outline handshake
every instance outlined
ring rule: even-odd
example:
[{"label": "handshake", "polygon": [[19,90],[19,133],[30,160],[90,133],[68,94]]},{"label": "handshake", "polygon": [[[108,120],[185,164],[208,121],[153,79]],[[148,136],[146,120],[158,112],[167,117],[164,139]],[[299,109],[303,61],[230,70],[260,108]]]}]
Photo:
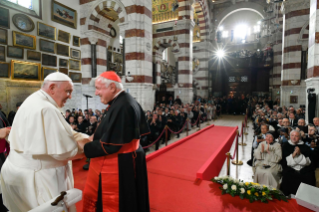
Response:
[{"label": "handshake", "polygon": [[78,144],[78,148],[81,153],[85,152],[84,151],[84,148],[85,144],[86,144],[93,141],[94,134],[90,136],[90,137],[82,139],[82,140],[77,141]]}]

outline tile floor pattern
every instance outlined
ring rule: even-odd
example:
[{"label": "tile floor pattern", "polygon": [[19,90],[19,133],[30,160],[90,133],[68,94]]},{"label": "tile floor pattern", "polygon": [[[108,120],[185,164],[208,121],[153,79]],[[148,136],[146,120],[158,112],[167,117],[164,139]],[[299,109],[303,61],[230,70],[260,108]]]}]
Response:
[{"label": "tile floor pattern", "polygon": [[[248,119],[248,128],[245,129],[248,135],[244,135],[244,141],[247,145],[243,147],[241,146],[238,147],[239,158],[243,163],[243,165],[239,165],[237,166],[230,163],[230,176],[236,179],[240,179],[244,181],[253,181],[253,174],[252,167],[246,163],[251,157],[251,152],[253,136],[252,122]],[[214,121],[210,121],[209,124],[213,124],[221,126],[239,126],[239,133],[241,130],[241,125],[244,120],[244,116],[242,115],[235,116],[231,115],[223,115]],[[168,144],[173,143],[186,136],[186,132],[180,134],[180,138],[176,138],[176,135],[172,135],[170,140]],[[225,162],[218,176],[224,176],[227,174],[226,159],[225,155]],[[317,168],[316,172],[317,186],[319,188],[319,168]],[[146,153],[147,155],[155,151],[155,145],[150,147],[148,152]],[[232,154],[234,153],[235,145],[235,140],[229,152]],[[199,129],[196,127],[189,131],[189,135],[195,132]],[[161,144],[159,149],[165,147],[165,144]],[[207,123],[203,123],[202,128],[207,126]],[[239,142],[241,142],[241,138],[239,138]]]}]

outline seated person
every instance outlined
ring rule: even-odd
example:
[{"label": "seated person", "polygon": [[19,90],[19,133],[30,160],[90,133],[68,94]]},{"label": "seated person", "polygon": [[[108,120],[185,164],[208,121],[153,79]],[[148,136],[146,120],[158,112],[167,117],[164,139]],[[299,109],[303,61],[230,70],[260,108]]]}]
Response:
[{"label": "seated person", "polygon": [[302,139],[305,143],[306,145],[310,146],[311,142],[314,141],[316,145],[318,141],[316,133],[316,129],[314,125],[313,124],[309,124],[308,127],[308,135],[302,137]]},{"label": "seated person", "polygon": [[282,145],[282,166],[283,170],[282,175],[282,182],[280,188],[281,191],[287,196],[291,194],[295,195],[301,182],[310,185],[315,186],[316,182],[315,173],[315,164],[314,159],[315,155],[308,146],[304,144],[304,142],[300,140],[301,134],[297,131],[293,130],[290,134],[290,140]]},{"label": "seated person", "polygon": [[254,157],[254,150],[258,147],[259,143],[264,142],[262,141],[266,141],[265,140],[266,135],[265,135],[269,130],[269,126],[266,124],[262,124],[260,128],[261,130],[260,134],[255,134],[252,147],[251,154],[251,159],[247,161],[247,164],[251,166],[253,165]]},{"label": "seated person", "polygon": [[282,144],[286,142],[288,142],[289,138],[289,135],[288,128],[282,127],[279,132],[280,132],[280,134],[278,140],[279,143]]},{"label": "seated person", "polygon": [[274,132],[270,131],[266,133],[266,140],[261,142],[258,147],[254,152],[255,161],[253,170],[254,172],[254,182],[264,185],[271,186],[275,188],[279,188],[279,182],[281,175],[282,168],[280,162],[282,158],[282,154],[281,145],[275,141]]}]

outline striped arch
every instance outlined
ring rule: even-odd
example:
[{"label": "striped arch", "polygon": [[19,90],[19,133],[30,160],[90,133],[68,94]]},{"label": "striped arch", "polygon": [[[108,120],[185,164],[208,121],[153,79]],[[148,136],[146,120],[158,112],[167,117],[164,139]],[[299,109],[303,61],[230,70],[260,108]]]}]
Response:
[{"label": "striped arch", "polygon": [[158,39],[158,40],[155,44],[153,48],[153,60],[154,62],[158,62],[162,61],[162,54],[164,50],[168,47],[173,47],[172,53],[176,54],[180,52],[179,48],[180,49],[179,43],[176,41],[171,40],[173,39],[162,38],[160,39]]},{"label": "striped arch", "polygon": [[[127,21],[127,16],[126,11],[124,5],[120,2],[113,0],[108,0],[100,2],[98,5],[96,5],[92,12],[87,18],[87,20],[89,20],[93,21],[93,26],[88,24],[88,28],[86,29],[90,30],[93,29],[98,31],[102,30],[99,28],[97,30],[95,26],[98,26],[102,17],[103,17],[104,13],[104,11],[103,10],[108,8],[111,9],[115,10],[118,14],[120,23],[123,23]],[[106,28],[103,29],[105,34],[110,35],[110,31],[112,26],[110,23]]]},{"label": "striped arch", "polygon": [[209,40],[209,25],[210,21],[208,8],[207,3],[207,1],[201,0],[197,0],[194,4],[195,11],[197,14],[200,22],[199,27],[200,25],[200,31],[201,39],[202,41],[207,40]]}]

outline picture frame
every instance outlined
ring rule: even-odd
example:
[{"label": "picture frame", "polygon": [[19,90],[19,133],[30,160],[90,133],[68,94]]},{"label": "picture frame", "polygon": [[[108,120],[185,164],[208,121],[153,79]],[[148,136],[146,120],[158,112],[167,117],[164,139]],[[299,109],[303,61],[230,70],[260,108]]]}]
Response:
[{"label": "picture frame", "polygon": [[70,35],[71,37],[70,33],[60,30],[58,30],[58,39],[56,40],[67,43],[69,44],[70,42]]},{"label": "picture frame", "polygon": [[81,43],[80,37],[76,36],[73,36],[73,46],[75,46],[80,47],[80,43]]},{"label": "picture frame", "polygon": [[0,12],[1,16],[0,21],[0,26],[1,28],[10,29],[10,16],[9,9],[8,9],[1,7],[0,8]]},{"label": "picture frame", "polygon": [[72,49],[71,47],[71,58],[72,58],[80,60],[81,58],[81,51],[76,49]]},{"label": "picture frame", "polygon": [[24,49],[20,47],[11,46],[7,46],[7,57],[15,58],[19,59],[23,59],[24,57]]},{"label": "picture frame", "polygon": [[26,15],[19,13],[18,13],[14,15],[13,14],[12,21],[16,28],[24,32],[30,32],[34,30],[35,26],[35,25],[32,19]]},{"label": "picture frame", "polygon": [[71,79],[73,83],[81,83],[82,81],[82,73],[77,73],[69,72],[69,76]]},{"label": "picture frame", "polygon": [[59,72],[62,73],[66,74],[67,76],[68,74],[68,69],[66,68],[59,68]]},{"label": "picture frame", "polygon": [[8,43],[8,31],[5,29],[0,28],[0,44],[2,44],[7,45]]},{"label": "picture frame", "polygon": [[76,70],[81,70],[81,61],[79,60],[69,59],[69,69]]},{"label": "picture frame", "polygon": [[42,80],[44,80],[46,76],[50,74],[58,71],[58,69],[51,68],[47,67],[42,67]]},{"label": "picture frame", "polygon": [[4,61],[5,63],[6,59],[6,53],[5,46],[0,46],[0,61]]},{"label": "picture frame", "polygon": [[45,54],[43,52],[42,57],[42,65],[51,66],[55,66],[56,68],[57,64],[57,57],[53,55]]},{"label": "picture frame", "polygon": [[68,67],[69,61],[68,59],[60,58],[59,59],[59,67]]},{"label": "picture frame", "polygon": [[30,35],[28,34],[15,31],[13,31],[13,46],[24,47],[22,48],[36,49],[36,36]]},{"label": "picture frame", "polygon": [[41,64],[39,63],[28,62],[16,60],[11,60],[11,79],[14,80],[33,80],[40,81],[41,79]]},{"label": "picture frame", "polygon": [[55,54],[56,51],[55,48],[56,50],[55,46],[55,42],[50,41],[42,39],[40,39],[39,42],[40,47],[40,51],[51,53]]},{"label": "picture frame", "polygon": [[31,51],[32,50],[27,50],[27,60],[30,60],[41,61],[41,52]]},{"label": "picture frame", "polygon": [[[53,21],[61,24],[72,28],[77,29],[77,14],[76,10],[73,9],[56,1],[52,0],[51,9],[51,20]],[[65,12],[62,12],[63,11]]]},{"label": "picture frame", "polygon": [[70,48],[69,46],[58,43],[56,43],[56,53],[59,55],[69,57],[70,55]]},{"label": "picture frame", "polygon": [[37,34],[38,36],[53,40],[56,40],[56,27],[51,26],[43,23],[42,22],[38,22],[38,27]]},{"label": "picture frame", "polygon": [[2,62],[0,62],[0,78],[10,78],[10,67],[11,67],[10,63]]}]

